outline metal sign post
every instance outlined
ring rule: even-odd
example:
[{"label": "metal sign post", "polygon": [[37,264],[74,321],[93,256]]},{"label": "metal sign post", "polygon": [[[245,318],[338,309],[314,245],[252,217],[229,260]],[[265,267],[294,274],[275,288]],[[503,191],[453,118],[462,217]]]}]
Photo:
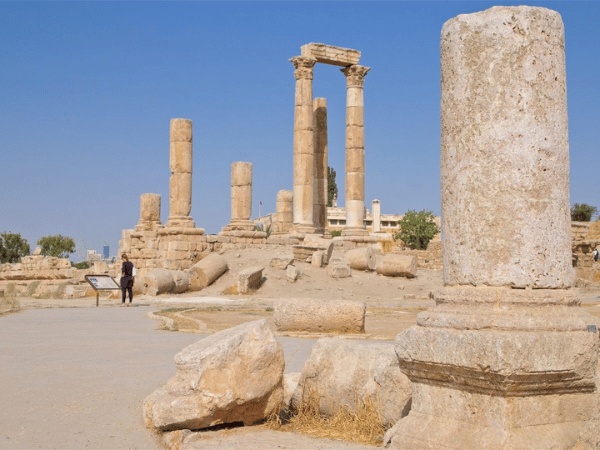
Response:
[{"label": "metal sign post", "polygon": [[120,290],[121,288],[117,282],[113,278],[108,275],[104,274],[92,274],[84,276],[85,280],[92,286],[96,293],[96,306],[99,307],[99,291],[104,290],[113,290],[117,289]]}]

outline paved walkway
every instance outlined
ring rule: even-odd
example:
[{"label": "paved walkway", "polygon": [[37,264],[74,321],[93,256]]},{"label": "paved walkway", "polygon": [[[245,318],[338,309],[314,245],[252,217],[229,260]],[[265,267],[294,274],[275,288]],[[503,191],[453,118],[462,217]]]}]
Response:
[{"label": "paved walkway", "polygon": [[[144,398],[167,381],[176,372],[173,356],[184,347],[202,338],[198,335],[156,331],[159,322],[143,317],[154,307],[140,306],[128,308],[105,307],[34,309],[0,318],[0,449],[160,449],[151,433],[143,425],[141,407]],[[308,358],[314,340],[287,338],[280,338],[286,358],[286,372],[300,372],[304,361]],[[278,448],[298,448],[293,443]],[[239,446],[247,450],[255,447]]]}]

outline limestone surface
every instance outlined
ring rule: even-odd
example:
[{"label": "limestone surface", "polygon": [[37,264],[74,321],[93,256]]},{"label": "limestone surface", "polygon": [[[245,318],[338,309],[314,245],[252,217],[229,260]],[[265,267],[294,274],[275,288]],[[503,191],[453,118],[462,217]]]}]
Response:
[{"label": "limestone surface", "polygon": [[317,341],[313,348],[310,356],[303,368],[298,385],[292,397],[292,405],[298,406],[302,401],[308,401],[311,395],[317,395],[319,403],[319,411],[326,415],[333,415],[339,406],[346,406],[355,411],[358,401],[371,401],[379,408],[385,426],[390,426],[409,412],[412,391],[410,381],[400,370],[391,343],[367,343],[351,342],[338,338],[325,338]]},{"label": "limestone surface", "polygon": [[154,296],[164,293],[171,292],[175,285],[172,272],[166,269],[158,268],[150,271],[142,277],[141,281],[143,293]]},{"label": "limestone surface", "polygon": [[352,275],[349,261],[344,258],[332,258],[329,262],[326,270],[327,274],[333,278],[344,278],[349,277]]},{"label": "limestone surface", "polygon": [[220,255],[213,253],[211,253],[189,269],[190,285],[190,290],[200,290],[210,285],[219,277],[228,270],[227,260]]},{"label": "limestone surface", "polygon": [[167,384],[147,397],[144,402],[144,415],[147,426],[165,431],[179,429],[197,430],[219,424],[238,422],[250,425],[267,417],[278,409],[283,399],[283,384],[284,359],[282,349],[273,332],[264,319],[234,327],[209,336],[185,348],[174,357],[178,373],[170,379]]},{"label": "limestone surface", "polygon": [[278,331],[326,332],[363,333],[364,327],[366,307],[363,302],[347,300],[288,299],[281,299],[275,305],[274,320]]},{"label": "limestone surface", "polygon": [[371,271],[375,270],[377,261],[372,247],[363,247],[350,250],[346,252],[345,257],[349,262],[351,268],[356,270]]},{"label": "limestone surface", "polygon": [[397,254],[386,254],[380,262],[376,265],[376,270],[379,274],[392,277],[399,277],[414,278],[417,273],[417,262],[415,257]]},{"label": "limestone surface", "polygon": [[[444,232],[444,280],[447,285],[478,285],[555,288],[572,286],[572,268],[570,244],[569,155],[563,22],[559,14],[549,9],[523,6],[519,7],[495,7],[479,13],[458,16],[446,22],[441,33],[442,74],[441,125],[442,129],[441,154],[442,228]],[[514,211],[527,211],[519,215]]]},{"label": "limestone surface", "polygon": [[261,283],[262,277],[262,273],[265,268],[258,266],[255,266],[244,269],[238,275],[237,290],[239,294],[247,294],[259,288]]}]

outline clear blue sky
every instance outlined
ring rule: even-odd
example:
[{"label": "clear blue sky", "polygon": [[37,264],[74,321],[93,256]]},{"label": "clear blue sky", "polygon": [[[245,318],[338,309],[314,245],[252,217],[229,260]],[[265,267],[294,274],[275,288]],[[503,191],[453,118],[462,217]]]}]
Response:
[{"label": "clear blue sky", "polygon": [[[33,249],[40,236],[59,234],[74,237],[80,251],[109,245],[114,256],[122,229],[135,227],[139,217],[139,201],[141,193],[159,193],[162,198],[162,222],[166,222],[169,211],[169,122],[172,117],[193,119],[194,146],[192,218],[209,233],[217,233],[230,219],[230,164],[236,160],[253,163],[253,214],[274,212],[277,191],[293,187],[293,157],[294,69],[288,58],[299,55],[301,44],[316,42],[361,50],[361,64],[372,68],[365,80],[366,207],[375,198],[380,199],[383,213],[403,213],[410,209],[441,211],[439,171],[440,133],[439,106],[440,98],[439,41],[443,22],[459,14],[480,11],[497,4],[526,4],[546,7],[559,11],[565,23],[571,168],[571,203],[586,203],[600,207],[600,32],[600,2],[563,2],[403,1],[395,2],[0,2],[0,231],[21,232]],[[314,74],[313,96],[327,98],[329,122],[329,163],[337,172],[338,189],[344,193],[345,78],[335,66],[317,65]]]}]

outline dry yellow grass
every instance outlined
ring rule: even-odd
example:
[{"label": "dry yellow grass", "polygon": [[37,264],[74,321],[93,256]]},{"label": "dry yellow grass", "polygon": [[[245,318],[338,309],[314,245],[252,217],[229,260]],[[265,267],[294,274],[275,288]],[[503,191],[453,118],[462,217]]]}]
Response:
[{"label": "dry yellow grass", "polygon": [[362,444],[373,445],[381,445],[385,431],[380,410],[377,406],[368,400],[364,402],[358,399],[354,409],[341,405],[333,416],[325,416],[319,412],[319,395],[311,394],[307,402],[301,404],[297,411],[291,413],[284,411],[272,417],[263,425],[268,428],[281,431],[301,433],[317,437],[335,439]]}]

